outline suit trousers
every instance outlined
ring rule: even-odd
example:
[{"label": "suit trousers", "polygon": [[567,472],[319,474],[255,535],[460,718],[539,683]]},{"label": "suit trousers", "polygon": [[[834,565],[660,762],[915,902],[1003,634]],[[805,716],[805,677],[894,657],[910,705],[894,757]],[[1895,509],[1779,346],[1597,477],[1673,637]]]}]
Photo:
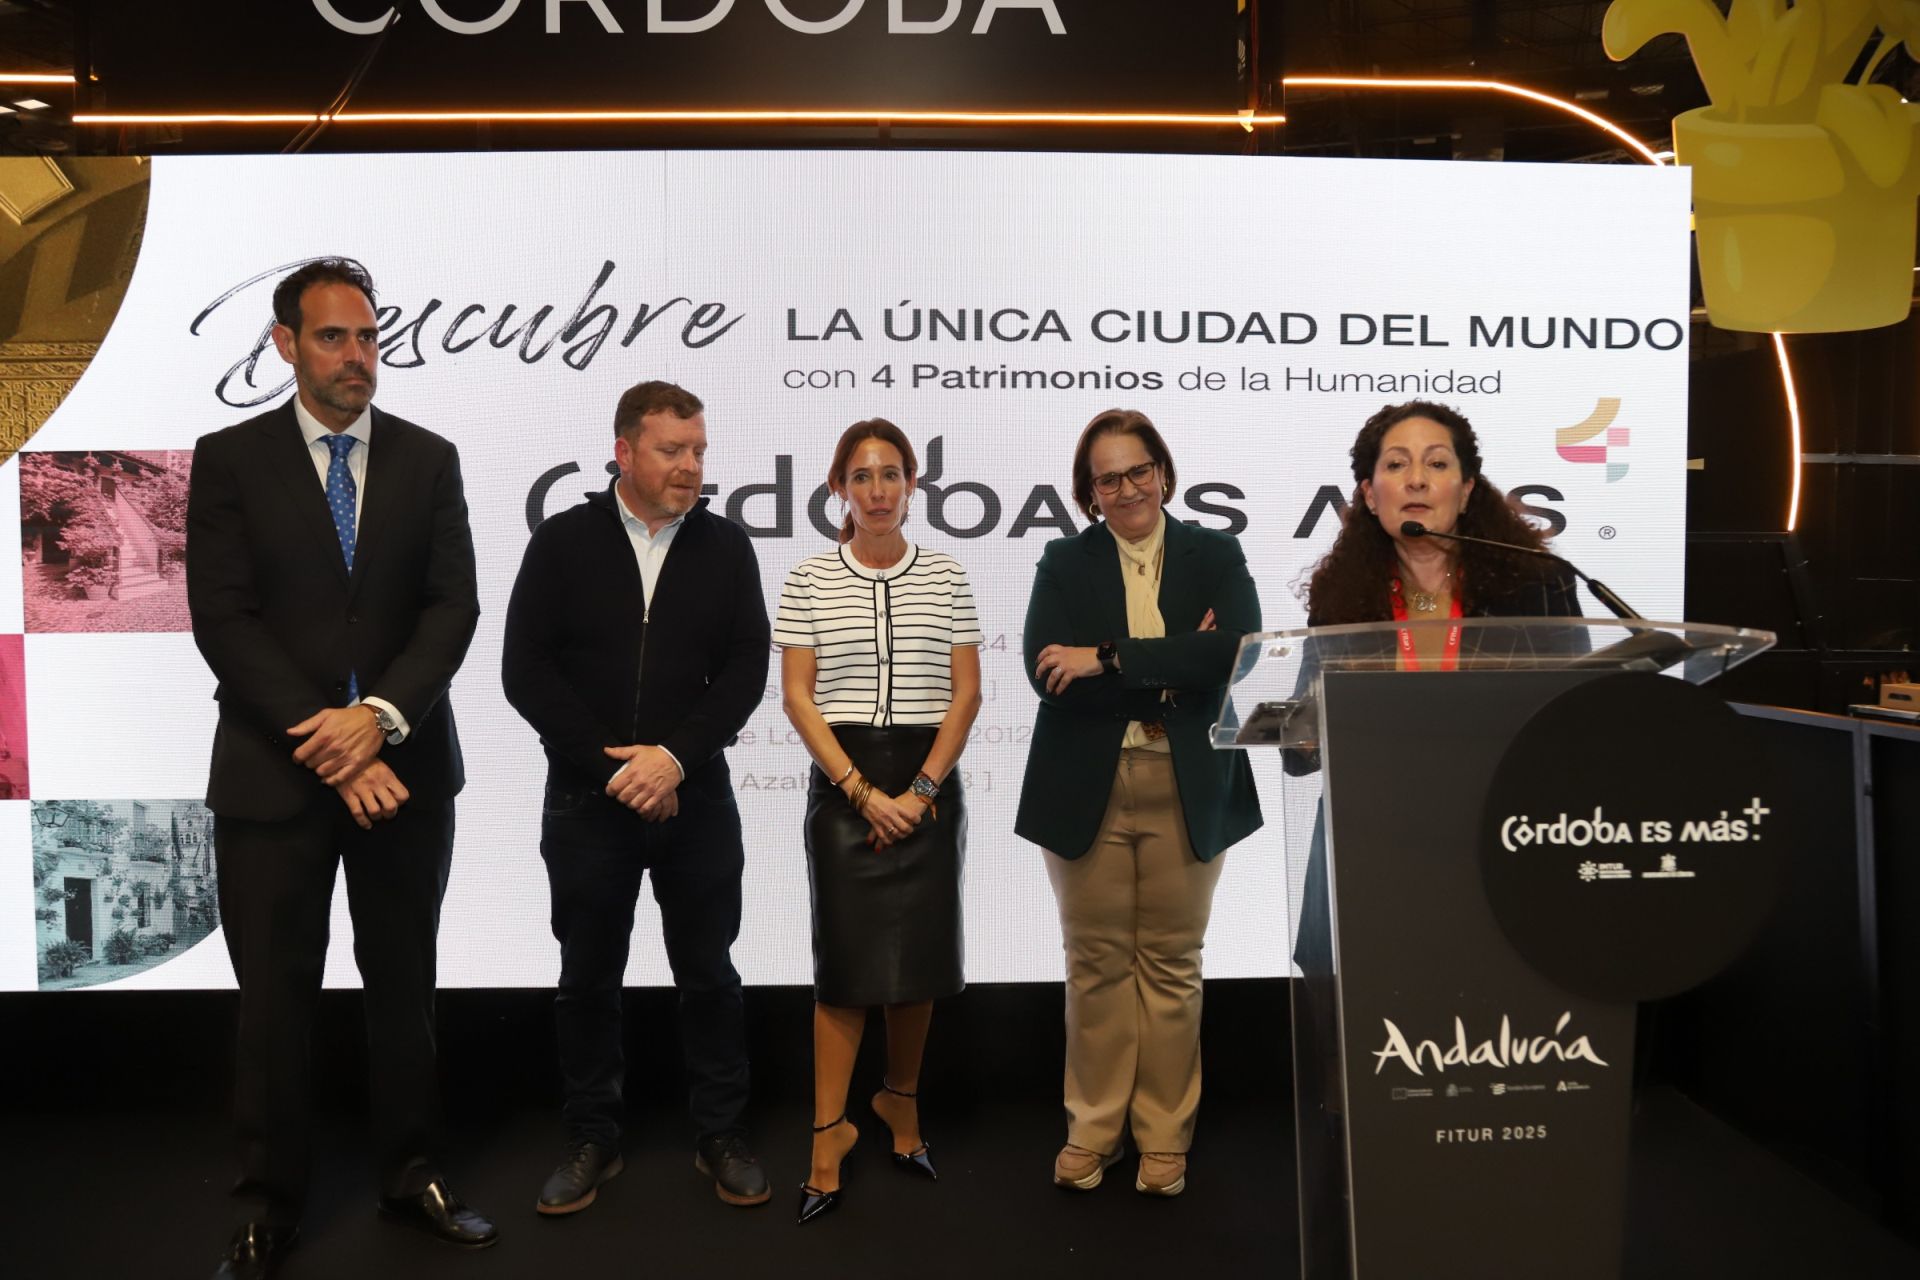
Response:
[{"label": "suit trousers", "polygon": [[437,929],[450,867],[455,824],[453,801],[408,801],[395,817],[362,831],[336,796],[330,794],[303,813],[277,822],[216,816],[214,834],[221,924],[240,990],[234,1106],[243,1170],[234,1190],[246,1221],[296,1222],[306,1200],[310,1173],[312,1092],[311,1028],[323,974],[337,864],[345,870],[356,962],[363,981],[373,1130],[382,1195],[417,1196],[439,1174],[430,1154],[438,1122],[434,1015]]},{"label": "suit trousers", "polygon": [[1127,748],[1121,754],[1105,815],[1091,848],[1076,860],[1048,854],[1046,863],[1058,903],[1067,963],[1065,1103],[1070,1144],[1103,1154],[1117,1151],[1128,1126],[1140,1152],[1184,1153],[1190,1145],[1201,1089],[1202,947],[1223,858],[1200,862],[1191,849],[1169,752]]},{"label": "suit trousers", "polygon": [[729,954],[739,932],[744,855],[739,814],[725,769],[682,786],[680,814],[660,824],[648,823],[601,792],[547,788],[543,813],[541,851],[551,887],[553,933],[561,945],[561,972],[556,999],[556,1023],[563,1091],[563,1113],[570,1139],[617,1147],[623,1130],[625,1069],[621,998],[642,875],[650,873],[678,1001],[680,1035],[695,1137],[703,1139],[742,1129],[750,1085],[741,981]]}]

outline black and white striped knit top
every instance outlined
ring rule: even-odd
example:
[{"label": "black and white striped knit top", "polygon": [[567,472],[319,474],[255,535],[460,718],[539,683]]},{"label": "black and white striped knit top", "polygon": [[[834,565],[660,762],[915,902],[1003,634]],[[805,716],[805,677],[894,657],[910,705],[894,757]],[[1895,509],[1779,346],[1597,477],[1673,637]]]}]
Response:
[{"label": "black and white striped knit top", "polygon": [[942,721],[951,702],[951,649],[983,644],[970,585],[960,564],[950,556],[911,544],[895,565],[878,570],[859,564],[844,546],[803,560],[790,572],[782,590],[772,638],[778,646],[812,648],[816,655],[815,702],[829,724],[936,726]]}]

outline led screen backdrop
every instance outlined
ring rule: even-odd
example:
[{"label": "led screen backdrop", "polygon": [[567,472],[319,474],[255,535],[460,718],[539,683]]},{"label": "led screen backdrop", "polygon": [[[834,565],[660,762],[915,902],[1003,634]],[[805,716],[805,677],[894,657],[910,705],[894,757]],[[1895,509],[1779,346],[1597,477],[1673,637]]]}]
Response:
[{"label": "led screen backdrop", "polygon": [[[1458,405],[1479,427],[1489,475],[1558,531],[1557,546],[1652,617],[1676,617],[1682,599],[1688,182],[1673,170],[1187,157],[784,153],[166,158],[153,162],[149,216],[125,303],[81,382],[0,478],[0,500],[20,508],[23,568],[1,576],[0,649],[0,987],[225,987],[204,789],[214,685],[188,634],[179,558],[182,505],[196,437],[285,400],[288,371],[266,342],[271,284],[302,259],[337,251],[368,262],[382,290],[382,405],[450,436],[461,449],[479,556],[483,621],[453,692],[470,773],[440,945],[448,985],[545,985],[558,970],[536,840],[544,759],[498,689],[502,613],[532,523],[606,482],[618,393],[643,378],[672,378],[707,400],[711,501],[754,533],[769,602],[792,563],[828,545],[824,469],[840,429],[875,414],[899,422],[919,447],[925,481],[908,532],[968,568],[986,634],[986,702],[965,757],[973,811],[967,869],[968,973],[972,981],[1055,980],[1061,968],[1057,922],[1039,851],[1010,832],[1035,701],[1020,671],[1019,635],[1032,568],[1045,540],[1077,529],[1067,470],[1076,433],[1097,410],[1142,408],[1166,433],[1179,467],[1173,515],[1240,534],[1273,629],[1303,622],[1296,584],[1334,535],[1354,431],[1382,403],[1423,395]],[[750,983],[810,981],[807,894],[799,836],[807,761],[770,688],[730,757],[747,833],[746,922],[734,955]],[[1210,976],[1286,974],[1291,914],[1276,762],[1257,760],[1270,826],[1229,854],[1208,940]],[[666,981],[656,917],[644,898],[630,981]],[[1418,824],[1420,778],[1379,779],[1381,798]],[[342,908],[327,980],[355,982]]]}]

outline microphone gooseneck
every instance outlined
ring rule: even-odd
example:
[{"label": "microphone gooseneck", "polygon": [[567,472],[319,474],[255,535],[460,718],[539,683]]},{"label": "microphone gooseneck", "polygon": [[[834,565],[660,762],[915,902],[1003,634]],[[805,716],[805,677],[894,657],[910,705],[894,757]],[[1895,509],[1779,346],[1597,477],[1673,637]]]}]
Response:
[{"label": "microphone gooseneck", "polygon": [[1418,521],[1409,520],[1402,523],[1400,530],[1402,536],[1408,538],[1433,537],[1488,546],[1510,551],[1545,557],[1567,566],[1616,617],[1631,620],[1643,620],[1642,616],[1625,603],[1619,596],[1604,584],[1592,578],[1567,559],[1543,548],[1533,547],[1429,529]]}]

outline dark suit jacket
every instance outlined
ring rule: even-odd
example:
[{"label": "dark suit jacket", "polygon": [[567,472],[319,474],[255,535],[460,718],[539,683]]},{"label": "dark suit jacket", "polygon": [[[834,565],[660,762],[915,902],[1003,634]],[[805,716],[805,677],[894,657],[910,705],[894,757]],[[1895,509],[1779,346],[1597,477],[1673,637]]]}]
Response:
[{"label": "dark suit jacket", "polygon": [[375,407],[353,573],[349,576],[320,481],[290,403],[200,439],[194,454],[187,515],[187,583],[194,638],[218,681],[219,716],[206,803],[219,815],[256,820],[286,819],[321,801],[340,803],[312,771],[294,762],[287,729],[325,707],[346,705],[349,674],[357,675],[359,691],[391,702],[410,723],[409,737],[379,753],[419,803],[449,799],[464,786],[464,770],[447,687],[466,653],[478,619],[475,560],[457,453],[451,442]]},{"label": "dark suit jacket", "polygon": [[[1245,752],[1213,750],[1209,737],[1242,635],[1261,630],[1259,598],[1237,539],[1168,518],[1159,605],[1168,635],[1155,639],[1128,639],[1124,582],[1113,535],[1104,522],[1049,544],[1040,559],[1022,637],[1026,673],[1041,699],[1016,818],[1016,833],[1062,857],[1078,858],[1090,848],[1104,816],[1128,721],[1163,721],[1167,727],[1190,841],[1199,860],[1208,861],[1261,826],[1263,820]],[[1116,640],[1121,673],[1077,679],[1060,695],[1050,694],[1034,676],[1036,657],[1047,644],[1087,646]],[[1217,631],[1195,630],[1210,607],[1215,612]],[[1160,700],[1162,689],[1176,692],[1171,705]]]}]

